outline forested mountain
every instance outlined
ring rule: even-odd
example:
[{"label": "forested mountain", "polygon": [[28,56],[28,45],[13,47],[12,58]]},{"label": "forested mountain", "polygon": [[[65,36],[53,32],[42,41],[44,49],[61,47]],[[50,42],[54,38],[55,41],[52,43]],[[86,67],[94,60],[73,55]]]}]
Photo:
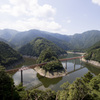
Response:
[{"label": "forested mountain", "polygon": [[90,30],[92,31],[87,31],[80,34],[76,33],[78,34],[67,36],[69,35],[63,35],[55,33],[57,34],[50,34],[53,36],[59,39],[63,40],[72,45],[72,49],[85,49],[93,45],[97,42],[100,41],[100,31],[96,30]]},{"label": "forested mountain", "polygon": [[64,54],[67,52],[65,51],[59,47],[57,46],[55,45],[57,44],[52,43],[52,42],[40,37],[35,39],[34,40],[27,44],[23,46],[19,49],[19,52],[24,55],[37,56],[39,56],[41,52],[42,51],[48,48],[49,48],[57,53],[57,55]]},{"label": "forested mountain", "polygon": [[0,38],[0,41],[4,42],[8,42],[2,38]]},{"label": "forested mountain", "polygon": [[69,48],[71,47],[70,44],[60,39],[54,37],[49,34],[53,34],[48,32],[37,30],[28,30],[30,31],[21,32],[15,35],[15,37],[9,42],[14,44],[18,47],[20,47],[26,44],[34,39],[38,37],[42,37],[48,40],[53,42],[54,43],[58,46],[65,50],[71,49]]},{"label": "forested mountain", "polygon": [[6,40],[6,41],[10,41],[13,37],[13,35],[14,37],[16,33],[17,35],[18,31],[10,29],[3,29],[5,30],[0,30],[0,37]]},{"label": "forested mountain", "polygon": [[91,47],[87,50],[87,53],[85,58],[88,60],[92,60],[100,62],[100,41],[98,42]]},{"label": "forested mountain", "polygon": [[7,30],[1,30],[0,33],[0,37],[8,41],[13,44],[18,48],[28,43],[34,39],[38,37],[42,37],[48,40],[53,42],[54,43],[58,46],[65,50],[69,50],[73,49],[71,50],[75,49],[73,50],[81,49],[85,49],[93,45],[97,42],[100,41],[100,31],[96,30],[87,31],[80,34],[76,33],[78,34],[72,35],[64,35],[56,33],[47,32],[45,31],[35,30],[35,29],[27,31],[21,32],[20,32],[13,30],[5,29]]},{"label": "forested mountain", "polygon": [[69,44],[70,42],[73,46],[73,48],[80,49],[85,49],[93,45],[97,42],[100,41],[100,31],[94,30],[90,31],[88,31],[81,34],[76,34],[70,37],[70,39]]},{"label": "forested mountain", "polygon": [[14,50],[7,44],[3,42],[0,42],[0,65],[7,66],[11,65],[21,60],[22,60],[22,56],[17,52]]},{"label": "forested mountain", "polygon": [[11,43],[10,43],[2,38],[0,38],[0,42],[5,42],[6,43],[13,48],[15,48],[15,45]]}]

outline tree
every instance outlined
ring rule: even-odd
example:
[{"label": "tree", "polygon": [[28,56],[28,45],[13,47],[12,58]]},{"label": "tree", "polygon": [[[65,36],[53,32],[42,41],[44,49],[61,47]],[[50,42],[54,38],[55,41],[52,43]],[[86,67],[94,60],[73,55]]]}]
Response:
[{"label": "tree", "polygon": [[78,78],[73,82],[74,83],[70,85],[69,91],[69,95],[68,100],[82,100],[88,95],[89,89],[86,85],[87,84],[83,84],[85,83],[79,78]]},{"label": "tree", "polygon": [[55,72],[59,70],[63,70],[64,69],[61,63],[58,59],[58,57],[55,52],[54,52],[49,48],[45,49],[47,50],[42,51],[37,61],[39,63],[49,62],[47,64],[42,66],[42,68],[46,71],[50,71],[48,72],[52,71]]},{"label": "tree", "polygon": [[87,84],[80,78],[78,78],[71,84],[70,84],[67,82],[62,84],[61,87],[63,90],[57,92],[57,99],[60,100],[91,100],[93,99],[88,99],[92,97],[90,94],[90,90],[91,91]]},{"label": "tree", "polygon": [[93,75],[89,72],[85,74],[83,78],[82,76],[82,78],[85,83],[89,83],[90,81],[93,77]]},{"label": "tree", "polygon": [[16,88],[15,88],[13,80],[10,76],[10,75],[7,74],[2,66],[0,66],[0,100],[19,100],[20,98],[17,91],[16,92]]},{"label": "tree", "polygon": [[48,62],[53,60],[57,60],[58,58],[57,54],[54,52],[49,48],[47,48],[47,49],[42,51],[37,61],[37,63],[39,63]]},{"label": "tree", "polygon": [[35,89],[34,88],[31,92],[30,90],[30,100],[55,100],[56,96],[56,92],[49,90],[43,91]]},{"label": "tree", "polygon": [[91,90],[91,94],[90,94],[93,100],[100,100],[100,73],[97,77],[96,75],[94,78],[93,77],[89,83],[89,85],[88,85]]}]

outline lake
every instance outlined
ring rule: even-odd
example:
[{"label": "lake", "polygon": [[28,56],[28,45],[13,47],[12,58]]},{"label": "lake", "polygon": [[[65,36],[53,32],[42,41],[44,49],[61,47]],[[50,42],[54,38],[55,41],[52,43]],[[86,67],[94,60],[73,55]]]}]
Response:
[{"label": "lake", "polygon": [[[67,82],[72,83],[76,78],[84,76],[84,74],[85,74],[89,71],[90,71],[94,74],[92,75],[98,75],[100,72],[100,68],[97,68],[89,64],[83,63],[85,62],[81,62],[80,59],[75,59],[77,60],[70,60],[66,62],[66,61],[63,61],[62,64],[64,68],[65,68],[67,63],[67,71],[69,72],[69,74],[63,77],[51,79],[41,76],[33,69],[24,70],[23,73],[23,84],[26,88],[27,89],[37,88],[42,90],[51,89],[56,91],[61,89],[60,87],[64,82],[69,81]],[[14,72],[13,77],[14,81],[17,86],[20,82],[21,78],[21,72],[19,71],[15,73]],[[28,66],[35,63],[36,62],[32,60],[34,59],[26,58],[24,63],[19,66],[23,67]],[[77,54],[68,54],[68,56],[62,57],[60,58],[67,58],[81,56]]]}]

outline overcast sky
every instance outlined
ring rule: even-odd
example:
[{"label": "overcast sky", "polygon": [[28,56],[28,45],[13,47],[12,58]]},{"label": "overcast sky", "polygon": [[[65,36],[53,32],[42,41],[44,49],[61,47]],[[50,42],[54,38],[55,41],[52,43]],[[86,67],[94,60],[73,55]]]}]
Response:
[{"label": "overcast sky", "polygon": [[15,29],[19,31],[24,31],[32,29],[37,29],[45,31],[54,32],[69,35],[77,33],[81,33],[88,30],[100,30],[100,0],[0,0],[0,29],[4,29],[7,28],[11,29]]}]

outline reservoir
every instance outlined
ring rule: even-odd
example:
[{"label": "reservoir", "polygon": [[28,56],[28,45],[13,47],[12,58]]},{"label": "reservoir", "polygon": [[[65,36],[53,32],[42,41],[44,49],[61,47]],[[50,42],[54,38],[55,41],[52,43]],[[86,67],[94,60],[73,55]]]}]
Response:
[{"label": "reservoir", "polygon": [[[51,79],[41,76],[33,69],[24,70],[23,73],[23,85],[27,88],[25,89],[30,89],[35,88],[43,90],[49,89],[54,90],[56,91],[61,89],[60,87],[63,83],[69,81],[67,82],[72,83],[75,79],[79,77],[83,77],[85,73],[86,74],[89,70],[92,74],[93,72],[93,75],[98,75],[100,72],[100,68],[97,68],[93,66],[80,61],[80,59],[75,59],[77,60],[70,60],[66,62],[67,61],[63,61],[62,64],[64,68],[67,66],[67,71],[70,73],[65,76],[57,78]],[[19,71],[15,73],[14,72],[13,77],[14,81],[17,86],[20,82],[21,78],[21,72]],[[32,64],[32,62],[35,62],[31,59],[28,59],[28,57],[26,61],[26,62],[20,65],[22,67],[28,66]],[[65,56],[61,58],[68,58],[80,56],[81,55],[75,54],[68,54],[68,56],[67,57]],[[30,61],[27,62],[27,60],[28,60]]]}]

